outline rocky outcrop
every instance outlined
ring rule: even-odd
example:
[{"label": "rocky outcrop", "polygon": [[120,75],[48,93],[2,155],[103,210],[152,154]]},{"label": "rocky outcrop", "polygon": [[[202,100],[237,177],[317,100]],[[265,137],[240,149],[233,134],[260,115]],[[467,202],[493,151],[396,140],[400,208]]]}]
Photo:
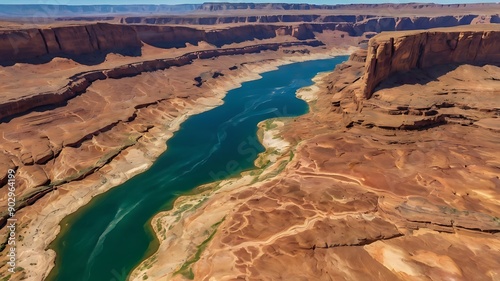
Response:
[{"label": "rocky outcrop", "polygon": [[0,32],[0,62],[4,63],[8,62],[12,63],[17,62],[30,62],[35,59],[39,59],[48,57],[61,56],[74,58],[81,55],[98,52],[102,53],[117,52],[129,55],[135,55],[140,53],[141,43],[132,27],[124,25],[116,25],[104,23],[50,28],[37,29],[9,30]]},{"label": "rocky outcrop", "polygon": [[500,27],[491,27],[486,31],[479,30],[472,28],[462,28],[463,31],[450,31],[436,30],[408,33],[397,33],[393,35],[377,35],[369,41],[368,53],[363,80],[364,84],[362,91],[364,98],[370,98],[376,86],[392,74],[398,72],[403,72],[418,68],[428,68],[438,65],[458,63],[463,63],[476,65],[500,63],[500,50],[497,45],[500,40]]}]

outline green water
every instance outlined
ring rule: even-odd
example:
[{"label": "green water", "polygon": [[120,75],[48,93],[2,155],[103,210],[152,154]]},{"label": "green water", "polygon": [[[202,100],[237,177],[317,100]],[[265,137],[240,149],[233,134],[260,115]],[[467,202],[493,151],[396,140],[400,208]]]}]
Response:
[{"label": "green water", "polygon": [[264,73],[262,79],[243,83],[242,87],[231,91],[226,95],[223,105],[206,112],[191,117],[183,123],[179,131],[167,142],[169,148],[155,162],[149,170],[132,178],[123,184],[95,198],[91,202],[63,220],[61,233],[51,246],[57,252],[56,265],[47,280],[71,281],[117,281],[126,280],[127,274],[155,249],[157,243],[149,224],[152,217],[160,211],[170,208],[173,201],[181,194],[185,193],[202,184],[237,175],[242,171],[254,168],[253,162],[264,149],[256,138],[257,124],[266,119],[277,117],[296,116],[306,113],[308,108],[304,101],[296,98],[295,93],[297,89],[313,84],[311,80],[318,72],[330,71],[347,57],[335,57],[337,58],[297,63],[284,66],[275,71]]}]

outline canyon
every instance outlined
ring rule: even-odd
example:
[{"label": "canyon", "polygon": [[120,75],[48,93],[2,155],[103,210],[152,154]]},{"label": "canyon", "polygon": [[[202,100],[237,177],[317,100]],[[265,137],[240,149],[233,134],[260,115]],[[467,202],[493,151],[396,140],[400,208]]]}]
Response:
[{"label": "canyon", "polygon": [[[500,221],[499,193],[500,159],[498,153],[500,95],[498,49],[492,50],[487,39],[484,44],[468,44],[474,38],[496,38],[500,32],[497,26],[471,26],[414,32],[383,33],[372,38],[368,50],[354,51],[349,60],[330,73],[318,75],[314,86],[303,89],[296,94],[309,100],[311,112],[298,118],[270,120],[271,125],[261,126],[264,135],[268,133],[286,144],[267,143],[267,152],[263,154],[271,163],[257,172],[232,180],[226,180],[200,187],[198,195],[179,198],[173,210],[158,214],[152,221],[160,238],[160,249],[132,273],[132,281],[144,278],[178,280],[238,279],[255,280],[421,280],[454,278],[458,280],[496,280],[498,273]],[[418,45],[400,42],[418,42],[426,37],[431,43],[424,46],[439,52],[441,60],[433,60],[431,65],[413,63],[418,56],[424,63],[435,54]],[[469,57],[463,55],[460,44],[474,46]],[[476,54],[489,54],[474,65]],[[209,198],[202,206],[195,204],[203,198]],[[280,147],[280,156],[269,157]],[[444,38],[448,40],[433,40],[432,36]],[[460,42],[450,47],[449,42]]]},{"label": "canyon", "polygon": [[[196,6],[158,9],[153,16],[122,11],[112,14],[96,11],[82,17],[68,16],[64,9],[41,23],[2,19],[7,23],[0,28],[0,129],[0,180],[2,252],[6,241],[8,169],[16,170],[21,268],[10,280],[43,280],[53,266],[54,251],[46,249],[59,231],[59,221],[98,195],[147,169],[166,147],[165,143],[187,117],[219,105],[226,91],[279,65],[352,53],[351,58],[332,73],[319,76],[316,85],[297,93],[308,97],[312,112],[293,120],[273,120],[274,130],[260,128],[263,135],[272,134],[290,144],[278,157],[262,154],[272,163],[258,175],[208,184],[198,195],[178,198],[173,210],[157,215],[151,225],[172,230],[159,235],[161,249],[136,269],[130,279],[159,278],[183,279],[191,273],[199,280],[227,276],[274,280],[300,277],[327,280],[331,277],[364,280],[375,270],[381,280],[436,278],[448,276],[466,280],[478,276],[494,281],[499,275],[495,261],[499,259],[498,150],[499,71],[500,55],[497,45],[500,39],[498,4],[436,5],[429,4],[312,6],[298,5],[252,5],[207,4]],[[206,239],[208,243],[198,259],[184,268],[182,260],[189,259]],[[202,205],[192,204],[202,196],[209,198]],[[2,257],[1,278],[8,276]],[[178,254],[175,261],[169,260],[170,250]],[[274,144],[266,137],[268,149]],[[162,265],[172,265],[167,273]]]}]

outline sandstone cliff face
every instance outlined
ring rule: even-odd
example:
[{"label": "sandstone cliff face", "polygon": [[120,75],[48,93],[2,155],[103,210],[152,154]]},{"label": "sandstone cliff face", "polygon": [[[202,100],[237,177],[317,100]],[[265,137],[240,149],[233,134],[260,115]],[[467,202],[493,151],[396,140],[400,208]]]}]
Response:
[{"label": "sandstone cliff face", "polygon": [[498,48],[498,42],[500,42],[500,30],[480,31],[469,31],[454,32],[434,31],[426,31],[408,34],[395,34],[394,36],[382,35],[376,36],[369,41],[368,54],[365,67],[365,74],[363,78],[364,85],[362,91],[365,98],[370,98],[376,86],[382,81],[394,73],[407,71],[417,68],[428,68],[438,65],[458,63],[463,63],[477,65],[487,63],[491,64],[500,63],[500,48]]},{"label": "sandstone cliff face", "polygon": [[139,39],[146,43],[160,48],[185,47],[186,43],[196,45],[202,41],[220,47],[227,44],[238,43],[251,40],[260,39],[258,40],[273,38],[280,36],[292,36],[300,40],[312,39],[316,38],[312,31],[317,31],[321,32],[326,29],[334,29],[327,26],[312,26],[308,24],[288,25],[278,26],[280,25],[268,25],[262,24],[260,25],[243,25],[221,29],[209,30],[208,31],[192,28],[179,26],[135,25],[134,27],[137,32]]},{"label": "sandstone cliff face", "polygon": [[163,48],[180,47],[185,47],[186,43],[197,44],[204,36],[204,31],[192,28],[179,26],[179,27],[164,26],[142,25],[137,25],[133,27],[137,33],[140,40],[148,44],[159,47]]},{"label": "sandstone cliff face", "polygon": [[104,23],[99,23],[87,25],[70,26],[42,29],[30,29],[11,31],[4,31],[0,32],[0,62],[17,62],[28,61],[46,56],[65,56],[69,57],[98,52],[109,52],[113,51],[122,52],[129,54],[140,52],[141,43],[132,27],[123,25],[115,25]]}]

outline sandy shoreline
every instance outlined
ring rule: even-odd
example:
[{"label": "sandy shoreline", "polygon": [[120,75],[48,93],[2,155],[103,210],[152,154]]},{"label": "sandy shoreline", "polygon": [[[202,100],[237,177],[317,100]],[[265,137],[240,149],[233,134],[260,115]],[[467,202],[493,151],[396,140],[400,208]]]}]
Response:
[{"label": "sandy shoreline", "polygon": [[184,112],[168,124],[163,124],[163,128],[157,126],[143,136],[137,144],[126,149],[116,158],[97,172],[80,181],[65,184],[38,201],[35,205],[24,208],[17,214],[22,223],[28,218],[32,221],[21,229],[22,241],[18,248],[19,267],[23,268],[27,280],[44,280],[53,267],[56,253],[52,250],[46,250],[49,245],[56,237],[60,230],[59,224],[62,219],[90,202],[93,197],[121,184],[130,178],[147,170],[158,156],[166,150],[166,142],[188,117],[208,110],[221,104],[227,91],[239,87],[242,82],[259,79],[261,73],[273,70],[282,65],[296,62],[319,59],[348,54],[348,50],[340,48],[317,54],[294,56],[281,59],[266,60],[245,64],[238,72],[236,77],[219,82],[211,88],[213,97],[207,98],[199,98],[191,104],[179,98],[179,102],[184,103]]}]

